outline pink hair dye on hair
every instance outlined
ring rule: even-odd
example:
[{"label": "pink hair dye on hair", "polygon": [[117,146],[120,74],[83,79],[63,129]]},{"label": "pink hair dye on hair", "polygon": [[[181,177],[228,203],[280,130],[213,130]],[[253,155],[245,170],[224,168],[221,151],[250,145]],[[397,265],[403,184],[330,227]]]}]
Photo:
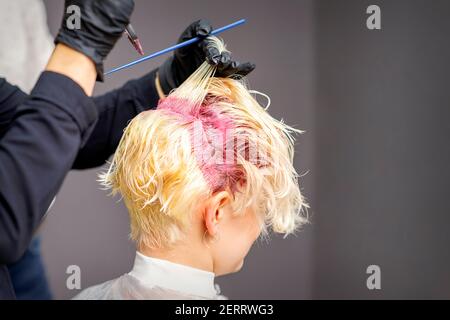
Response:
[{"label": "pink hair dye on hair", "polygon": [[233,134],[234,130],[234,125],[231,118],[214,110],[214,105],[219,102],[226,101],[225,98],[209,97],[207,95],[200,105],[186,99],[182,99],[177,97],[170,96],[159,101],[157,109],[166,110],[178,116],[180,120],[183,124],[188,124],[191,136],[192,149],[197,159],[200,168],[205,179],[211,188],[212,192],[223,190],[229,187],[232,192],[236,191],[238,182],[243,180],[243,173],[236,162],[236,152],[235,139]]}]

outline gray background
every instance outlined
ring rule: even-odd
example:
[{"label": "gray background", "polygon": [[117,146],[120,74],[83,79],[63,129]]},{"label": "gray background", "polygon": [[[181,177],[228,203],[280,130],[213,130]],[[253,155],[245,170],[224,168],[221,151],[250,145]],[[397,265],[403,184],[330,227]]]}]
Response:
[{"label": "gray background", "polygon": [[[312,223],[296,236],[285,239],[274,237],[270,243],[257,243],[251,251],[241,272],[218,279],[224,294],[232,298],[276,299],[323,298],[450,298],[449,213],[450,155],[447,140],[450,135],[449,51],[450,1],[348,1],[235,1],[137,1],[132,21],[142,40],[146,51],[152,52],[173,44],[184,27],[198,18],[207,17],[218,27],[243,17],[248,18],[248,24],[222,35],[239,60],[252,59],[258,66],[250,78],[251,87],[270,95],[272,99],[271,114],[307,131],[298,141],[295,163],[299,172],[309,172],[300,182],[311,205]],[[128,239],[128,217],[123,205],[108,197],[96,182],[97,170],[70,173],[42,230],[44,256],[55,298],[70,298],[77,292],[66,290],[65,283],[67,266],[73,264],[81,266],[83,288],[110,279],[129,271],[134,257],[134,246]],[[115,75],[97,87],[97,93],[103,93],[157,67],[165,58],[160,58]],[[107,61],[107,69],[137,57],[127,40],[122,39]],[[369,4],[379,4],[382,10],[382,31],[370,31],[365,27],[366,9]],[[366,287],[366,267],[371,264],[380,265],[382,273],[382,291],[369,291]],[[55,34],[61,18],[62,0],[46,0],[50,30]]]}]

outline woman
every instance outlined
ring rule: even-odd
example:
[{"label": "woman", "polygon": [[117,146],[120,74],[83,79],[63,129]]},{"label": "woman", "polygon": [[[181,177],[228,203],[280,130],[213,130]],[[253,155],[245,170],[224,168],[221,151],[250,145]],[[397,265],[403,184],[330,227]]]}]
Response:
[{"label": "woman", "polygon": [[[214,277],[239,271],[250,248],[257,238],[271,229],[276,232],[288,234],[307,221],[303,214],[306,206],[297,182],[298,177],[293,165],[293,132],[301,132],[274,119],[261,107],[241,81],[235,79],[213,77],[216,68],[205,62],[193,75],[167,97],[160,101],[157,109],[140,113],[127,127],[108,171],[101,175],[101,182],[115,193],[120,193],[129,211],[131,224],[131,238],[136,242],[137,252],[134,266],[131,272],[111,281],[87,289],[79,294],[75,299],[221,299],[214,285]],[[211,38],[223,52],[223,44],[216,38]]]}]

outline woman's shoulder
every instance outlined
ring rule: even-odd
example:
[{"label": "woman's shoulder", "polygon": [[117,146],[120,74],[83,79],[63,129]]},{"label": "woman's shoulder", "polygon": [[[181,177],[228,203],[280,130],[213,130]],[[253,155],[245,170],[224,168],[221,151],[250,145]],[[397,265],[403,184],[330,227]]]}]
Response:
[{"label": "woman's shoulder", "polygon": [[115,282],[117,282],[119,278],[116,279],[110,280],[100,284],[89,287],[83,290],[78,294],[74,297],[71,299],[76,300],[103,300],[112,299],[108,297]]},{"label": "woman's shoulder", "polygon": [[203,300],[212,299],[223,300],[228,299],[224,296],[220,295],[220,291],[216,286],[217,294],[215,297],[204,297],[193,295],[157,286],[149,286],[138,279],[128,274],[126,274],[118,278],[87,288],[74,297],[73,300]]}]

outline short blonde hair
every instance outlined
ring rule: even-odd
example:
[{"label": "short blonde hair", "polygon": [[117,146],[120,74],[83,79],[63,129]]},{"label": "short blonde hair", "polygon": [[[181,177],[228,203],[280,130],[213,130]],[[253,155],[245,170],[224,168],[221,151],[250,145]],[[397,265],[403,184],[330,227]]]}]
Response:
[{"label": "short blonde hair", "polygon": [[272,118],[253,96],[241,80],[213,77],[215,69],[205,62],[193,75],[167,97],[159,102],[157,109],[144,112],[135,117],[126,128],[108,171],[100,175],[100,182],[114,193],[121,194],[129,211],[131,223],[131,238],[141,245],[158,248],[171,246],[182,237],[198,204],[219,190],[230,190],[234,196],[233,207],[237,214],[242,214],[243,209],[252,207],[260,218],[262,231],[265,235],[270,227],[275,232],[288,234],[307,221],[305,213],[306,204],[299,188],[297,173],[293,166],[294,142],[293,133],[300,131]]}]

